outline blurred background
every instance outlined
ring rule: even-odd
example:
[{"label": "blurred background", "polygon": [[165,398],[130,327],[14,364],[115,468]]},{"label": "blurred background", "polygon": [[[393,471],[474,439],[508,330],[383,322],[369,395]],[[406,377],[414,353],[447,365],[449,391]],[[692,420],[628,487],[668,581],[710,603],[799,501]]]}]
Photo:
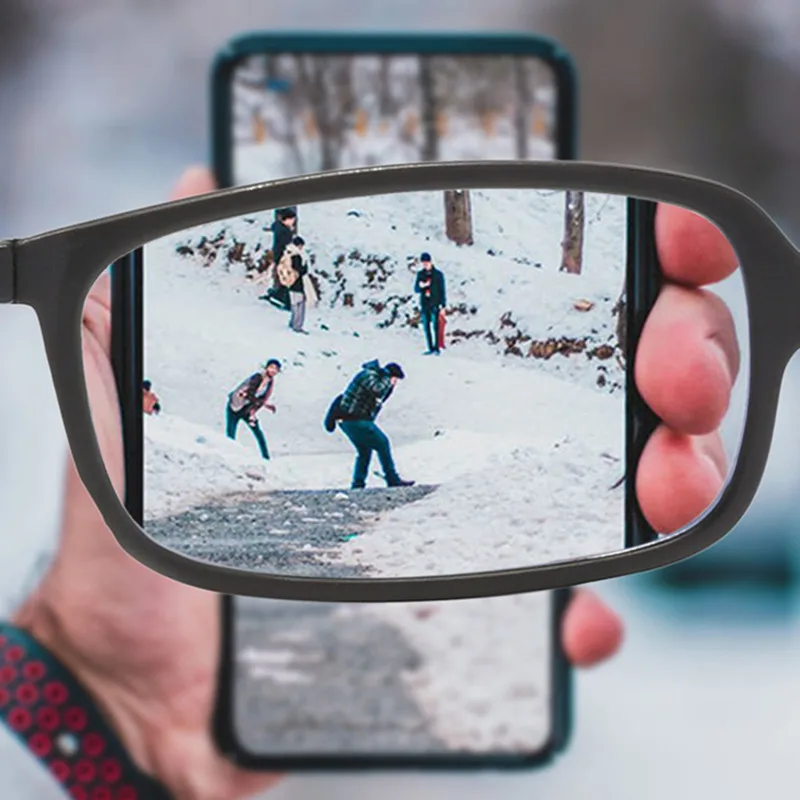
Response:
[{"label": "blurred background", "polygon": [[[319,29],[533,30],[559,39],[576,58],[580,81],[581,157],[687,171],[729,183],[752,195],[800,242],[800,144],[800,5],[794,0],[408,0],[403,1],[231,0],[225,5],[207,0],[4,0],[0,5],[0,153],[0,237],[23,235],[163,200],[185,164],[208,160],[207,74],[213,53],[233,34],[267,28]],[[681,567],[597,587],[628,620],[628,638],[622,654],[607,666],[577,677],[576,727],[572,748],[548,770],[513,775],[375,775],[295,777],[267,797],[277,800],[350,797],[357,791],[388,798],[597,798],[749,798],[760,792],[776,798],[796,796],[795,747],[800,735],[800,626],[796,612],[796,566],[800,539],[795,498],[800,474],[800,366],[796,360],[788,370],[767,478],[752,510],[726,541]],[[0,321],[0,528],[5,532],[0,567],[0,598],[5,612],[33,582],[54,543],[65,440],[35,319],[23,309],[3,308]]]}]

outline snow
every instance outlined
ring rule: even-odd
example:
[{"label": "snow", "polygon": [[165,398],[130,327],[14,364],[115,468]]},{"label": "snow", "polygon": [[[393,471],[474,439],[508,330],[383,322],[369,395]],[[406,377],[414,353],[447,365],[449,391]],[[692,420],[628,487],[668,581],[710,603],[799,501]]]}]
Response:
[{"label": "snow", "polygon": [[[529,566],[551,560],[616,550],[621,545],[623,493],[610,487],[621,477],[624,415],[621,368],[615,359],[591,359],[584,353],[542,359],[502,355],[506,345],[476,338],[449,347],[441,357],[423,358],[423,333],[404,323],[413,318],[413,299],[390,326],[380,328],[392,315],[373,311],[370,303],[385,304],[388,297],[409,296],[419,250],[430,250],[447,275],[449,306],[477,306],[476,313],[450,317],[449,330],[503,331],[502,317],[510,312],[520,332],[534,339],[581,337],[594,347],[613,344],[615,319],[611,314],[624,272],[624,201],[588,196],[584,275],[559,273],[563,194],[476,190],[473,199],[476,245],[460,249],[443,238],[441,192],[405,194],[304,205],[299,216],[318,275],[327,275],[319,308],[310,312],[311,336],[299,337],[286,328],[286,316],[258,300],[242,266],[219,255],[209,268],[198,257],[177,255],[176,247],[226,232],[226,240],[264,246],[268,214],[233,220],[152,243],[147,249],[145,372],[161,397],[164,412],[146,427],[146,512],[149,520],[230,492],[348,487],[352,468],[353,450],[342,434],[328,435],[321,425],[328,404],[363,363],[374,358],[402,363],[407,374],[378,420],[391,437],[400,474],[440,488],[425,499],[387,514],[378,525],[342,549],[342,558],[386,577],[432,575]],[[277,414],[260,414],[274,460],[265,468],[248,431],[241,429],[236,444],[224,438],[224,408],[228,392],[272,356],[285,362],[274,393]],[[390,256],[381,266],[385,278],[364,286],[365,263]],[[355,295],[352,309],[339,303],[333,285]],[[590,312],[574,310],[578,299],[596,303]],[[343,257],[337,278],[329,267]]]},{"label": "snow", "polygon": [[398,626],[418,652],[424,654],[423,666],[404,676],[406,685],[431,721],[433,733],[456,751],[533,753],[544,746],[550,733],[551,638],[552,614],[546,593],[493,598],[424,603],[342,606],[338,612],[341,616],[373,614]]}]

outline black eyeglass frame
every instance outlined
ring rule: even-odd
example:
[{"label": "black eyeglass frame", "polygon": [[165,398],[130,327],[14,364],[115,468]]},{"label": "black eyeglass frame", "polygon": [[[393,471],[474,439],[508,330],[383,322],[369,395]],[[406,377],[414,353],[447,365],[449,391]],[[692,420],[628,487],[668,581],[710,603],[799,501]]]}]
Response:
[{"label": "black eyeglass frame", "polygon": [[[751,504],[763,476],[771,444],[783,374],[790,359],[800,347],[800,318],[795,309],[800,293],[800,252],[760,206],[738,191],[718,183],[677,173],[618,165],[575,161],[496,161],[420,164],[343,170],[234,188],[112,216],[27,238],[0,242],[0,302],[31,306],[37,314],[67,437],[78,473],[120,546],[144,565],[172,579],[222,594],[327,602],[405,602],[497,596],[563,588],[663,567],[692,556],[717,542],[733,528]],[[685,207],[709,219],[723,231],[737,254],[745,289],[750,336],[750,382],[745,422],[738,458],[717,502],[689,526],[662,539],[617,552],[511,570],[417,578],[331,579],[273,575],[206,563],[167,549],[148,536],[118,498],[103,463],[91,416],[83,367],[81,327],[84,302],[95,281],[112,262],[151,241],[207,223],[277,207],[367,196],[448,189],[572,189],[625,196]]]}]

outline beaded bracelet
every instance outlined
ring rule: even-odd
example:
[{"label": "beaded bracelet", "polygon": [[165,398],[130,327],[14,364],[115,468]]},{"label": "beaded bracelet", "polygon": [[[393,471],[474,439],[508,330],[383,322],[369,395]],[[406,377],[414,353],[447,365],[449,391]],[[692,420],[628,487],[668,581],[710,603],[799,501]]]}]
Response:
[{"label": "beaded bracelet", "polygon": [[171,796],[164,787],[136,767],[86,691],[65,667],[27,632],[0,622],[0,719],[24,746],[47,768],[69,797],[75,800],[170,800]]}]

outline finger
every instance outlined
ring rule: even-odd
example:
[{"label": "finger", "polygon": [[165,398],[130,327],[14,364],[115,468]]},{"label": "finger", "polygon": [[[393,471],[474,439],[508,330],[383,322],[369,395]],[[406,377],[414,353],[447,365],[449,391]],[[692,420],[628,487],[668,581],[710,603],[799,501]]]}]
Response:
[{"label": "finger", "polygon": [[[197,165],[185,170],[172,190],[171,199],[176,200],[211,192],[217,188],[214,176],[208,168]],[[98,304],[97,312],[104,311],[110,314],[111,306],[111,285],[108,269],[95,282],[87,300],[87,305],[95,300]]]},{"label": "finger", "polygon": [[636,493],[643,515],[656,532],[664,534],[675,532],[693,521],[716,501],[727,474],[727,461],[719,432],[697,437],[675,432],[662,425],[652,435],[643,449],[636,476]]},{"label": "finger", "polygon": [[655,232],[658,255],[663,273],[667,280],[690,286],[700,286],[718,282],[731,275],[738,266],[738,260],[734,250],[722,232],[709,220],[687,209],[666,204],[658,204],[655,221]]},{"label": "finger", "polygon": [[184,171],[174,188],[171,194],[171,200],[178,200],[214,191],[217,187],[216,182],[213,175],[209,169],[203,166],[195,165]]},{"label": "finger", "polygon": [[729,406],[732,389],[740,368],[740,354],[733,318],[725,303],[716,295],[706,290],[667,285],[662,290],[644,325],[637,349],[635,365],[635,381],[640,394],[656,415],[675,431],[697,435],[711,432],[719,426]]},{"label": "finger", "polygon": [[595,665],[609,658],[617,652],[621,645],[624,635],[622,620],[592,592],[585,590],[576,590],[565,613],[562,623],[562,647],[570,662],[579,667],[587,667]]}]

